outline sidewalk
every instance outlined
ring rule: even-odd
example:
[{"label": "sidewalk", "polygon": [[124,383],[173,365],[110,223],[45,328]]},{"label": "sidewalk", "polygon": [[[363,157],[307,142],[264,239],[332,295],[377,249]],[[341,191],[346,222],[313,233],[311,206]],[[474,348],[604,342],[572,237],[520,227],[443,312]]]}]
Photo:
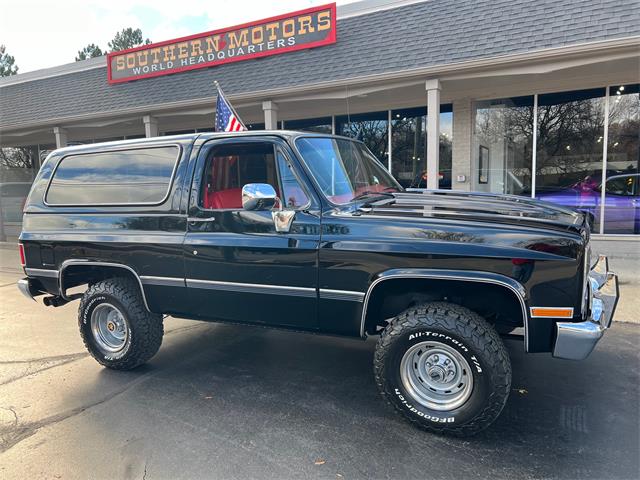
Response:
[{"label": "sidewalk", "polygon": [[[640,236],[638,237],[622,237],[592,240],[593,255],[604,254],[609,258],[610,269],[618,274],[621,300],[618,305],[614,320],[633,323],[640,323]],[[0,242],[0,271],[22,274],[22,270],[19,264],[19,257],[16,243]]]}]

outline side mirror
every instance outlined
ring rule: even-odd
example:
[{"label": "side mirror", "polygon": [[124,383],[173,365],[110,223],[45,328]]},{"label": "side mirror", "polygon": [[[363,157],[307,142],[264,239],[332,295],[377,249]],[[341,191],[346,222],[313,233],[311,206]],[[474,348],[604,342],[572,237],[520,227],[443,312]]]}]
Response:
[{"label": "side mirror", "polygon": [[[289,233],[295,214],[295,210],[284,210],[281,202],[272,186],[268,184],[258,183],[244,185],[242,189],[242,201],[243,209],[255,211],[264,210],[271,210],[271,213],[275,228],[277,233]],[[278,210],[273,210],[277,203],[279,206]]]},{"label": "side mirror", "polygon": [[277,195],[274,189],[271,185],[262,183],[254,183],[250,184],[246,184],[242,189],[242,205],[245,210],[272,210],[278,201]]}]

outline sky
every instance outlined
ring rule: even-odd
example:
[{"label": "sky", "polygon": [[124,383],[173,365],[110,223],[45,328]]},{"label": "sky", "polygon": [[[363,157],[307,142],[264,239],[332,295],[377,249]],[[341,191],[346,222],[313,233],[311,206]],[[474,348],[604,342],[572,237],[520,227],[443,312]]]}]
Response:
[{"label": "sky", "polygon": [[[79,50],[90,43],[96,43],[104,52],[115,33],[127,27],[141,28],[144,37],[157,42],[243,23],[331,2],[330,0],[171,0],[0,0],[0,44],[6,45],[6,52],[14,57],[21,73],[73,62]],[[338,4],[350,3],[356,0],[336,0]]]}]

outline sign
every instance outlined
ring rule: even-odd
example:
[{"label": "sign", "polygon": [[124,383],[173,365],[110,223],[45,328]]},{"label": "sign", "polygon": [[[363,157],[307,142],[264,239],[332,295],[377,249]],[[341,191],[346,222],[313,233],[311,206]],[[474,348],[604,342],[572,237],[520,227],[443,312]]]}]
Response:
[{"label": "sign", "polygon": [[262,57],[336,43],[336,3],[312,8],[237,26],[134,48],[127,50],[109,53],[107,59],[109,83],[113,84],[213,66],[226,63]]}]

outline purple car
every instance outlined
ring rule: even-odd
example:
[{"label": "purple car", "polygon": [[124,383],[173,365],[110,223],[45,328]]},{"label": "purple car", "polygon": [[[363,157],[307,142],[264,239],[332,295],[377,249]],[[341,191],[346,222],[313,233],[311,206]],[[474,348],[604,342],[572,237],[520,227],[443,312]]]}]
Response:
[{"label": "purple car", "polygon": [[[640,173],[620,174],[608,177],[605,190],[605,233],[621,234],[640,233]],[[582,211],[586,211],[593,215],[595,225],[600,225],[601,185],[594,181],[592,177],[587,177],[586,179],[567,188],[559,191],[538,192],[537,198],[546,201]]]}]

